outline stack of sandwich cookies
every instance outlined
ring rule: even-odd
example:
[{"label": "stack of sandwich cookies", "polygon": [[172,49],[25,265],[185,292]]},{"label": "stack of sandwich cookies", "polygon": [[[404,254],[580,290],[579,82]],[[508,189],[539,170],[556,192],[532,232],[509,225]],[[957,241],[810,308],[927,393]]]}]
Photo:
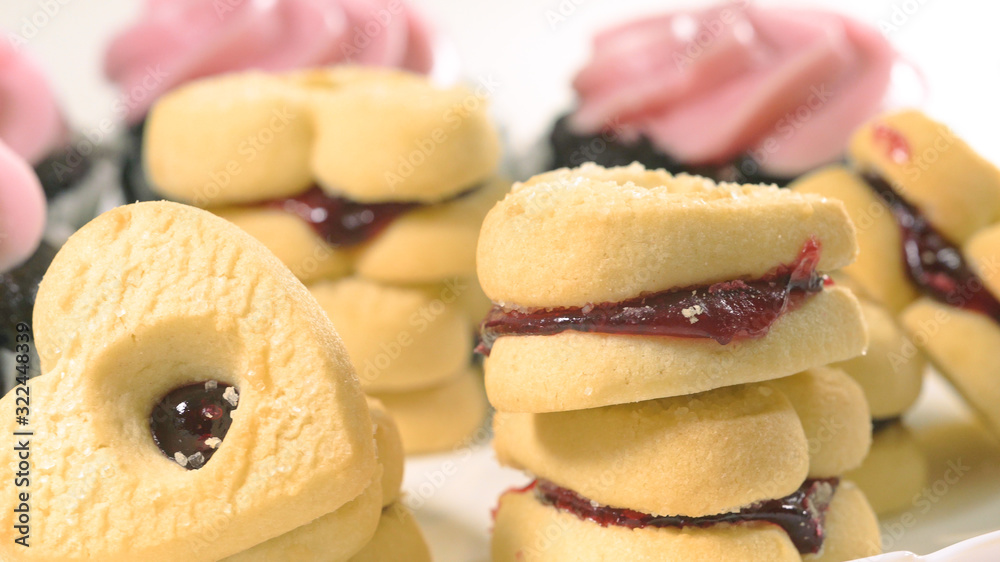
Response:
[{"label": "stack of sandwich cookies", "polygon": [[[29,550],[9,542],[0,545],[0,558],[21,560],[146,559],[235,560],[344,560],[361,551],[377,532],[384,505],[396,503],[402,457],[398,440],[382,414],[375,412],[375,425],[343,346],[315,299],[269,251],[241,230],[211,214],[173,203],[150,203],[117,208],[101,216],[72,237],[56,257],[39,290],[34,333],[44,373],[27,384],[32,395],[40,397],[31,420],[34,480],[47,485],[30,487],[32,507],[48,516],[33,521]],[[0,518],[13,529],[16,506],[8,504]],[[18,490],[13,479],[4,483],[6,498],[16,498]],[[12,392],[1,403],[14,408]],[[2,463],[15,462],[12,449]]]},{"label": "stack of sandwich cookies", "polygon": [[[510,186],[495,176],[500,146],[483,99],[462,87],[439,89],[420,76],[394,71],[346,67],[280,75],[240,74],[193,83],[166,96],[153,109],[146,125],[145,156],[148,176],[163,195],[208,208],[260,239],[310,288],[341,332],[366,392],[383,399],[392,411],[401,406],[398,418],[408,453],[444,449],[460,444],[481,422],[487,403],[470,370],[471,333],[484,304],[475,277],[475,247],[483,216]],[[465,413],[413,403],[425,396],[458,395],[468,409]],[[430,417],[428,426],[444,428],[430,435],[408,423],[415,413]],[[207,132],[193,138],[187,127],[195,122]]]},{"label": "stack of sandwich cookies", "polygon": [[[497,510],[492,553],[495,560],[601,559],[624,553],[637,560],[688,559],[737,560],[846,560],[878,552],[878,524],[862,492],[839,476],[861,464],[870,444],[870,415],[861,387],[842,371],[819,366],[860,354],[867,342],[861,312],[851,292],[829,284],[820,271],[849,264],[856,249],[852,225],[838,203],[763,186],[738,186],[633,167],[607,169],[587,164],[578,169],[550,172],[520,185],[488,215],[480,240],[478,266],[485,291],[497,304],[482,326],[488,396],[498,411],[494,423],[496,453],[501,463],[530,472],[536,479],[526,488],[505,493]],[[554,360],[540,363],[543,348]]]},{"label": "stack of sandwich cookies", "polygon": [[1000,379],[997,375],[991,337],[999,332],[1000,304],[990,280],[994,275],[991,226],[1000,215],[1000,172],[947,128],[914,110],[879,117],[856,132],[850,146],[850,167],[822,170],[792,185],[797,191],[818,193],[844,200],[849,213],[859,225],[860,261],[844,270],[864,291],[895,314],[916,345],[920,347],[995,429],[1000,429],[994,405],[1000,397]]}]

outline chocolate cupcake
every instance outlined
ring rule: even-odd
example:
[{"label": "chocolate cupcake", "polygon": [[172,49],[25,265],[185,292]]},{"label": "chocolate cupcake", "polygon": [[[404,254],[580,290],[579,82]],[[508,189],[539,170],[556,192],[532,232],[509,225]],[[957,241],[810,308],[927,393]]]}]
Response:
[{"label": "chocolate cupcake", "polygon": [[577,74],[572,84],[577,96],[576,108],[556,121],[550,139],[554,154],[553,167],[573,167],[589,160],[609,167],[638,161],[649,167],[699,174],[719,180],[783,185],[807,171],[841,159],[851,132],[881,109],[890,85],[890,73],[898,56],[878,30],[841,15],[817,10],[763,8],[748,3],[727,5],[696,11],[682,11],[636,20],[608,29],[594,38],[592,58]]},{"label": "chocolate cupcake", "polygon": [[193,80],[219,74],[249,70],[280,71],[319,67],[345,63],[392,67],[423,74],[442,74],[448,71],[440,62],[441,45],[432,27],[407,3],[400,0],[324,0],[316,2],[277,1],[228,3],[219,12],[215,3],[193,0],[166,2],[148,0],[140,19],[113,39],[105,55],[105,75],[122,90],[117,109],[128,127],[121,173],[126,202],[163,199],[147,184],[142,165],[142,139],[147,114],[157,99],[167,92]]}]

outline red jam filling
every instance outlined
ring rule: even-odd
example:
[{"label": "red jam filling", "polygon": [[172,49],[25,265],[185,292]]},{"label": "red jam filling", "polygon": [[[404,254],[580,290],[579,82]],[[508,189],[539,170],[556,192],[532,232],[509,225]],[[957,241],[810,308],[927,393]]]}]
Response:
[{"label": "red jam filling", "polygon": [[864,175],[865,181],[890,209],[901,230],[903,251],[908,277],[924,294],[940,302],[956,307],[984,314],[1000,322],[1000,303],[984,286],[983,282],[968,264],[959,248],[933,227],[920,210],[902,198],[885,178],[871,173]]},{"label": "red jam filling", "polygon": [[648,527],[705,528],[719,524],[747,524],[760,523],[777,525],[785,531],[800,553],[805,554],[818,553],[822,547],[825,534],[825,515],[839,482],[838,478],[806,480],[798,490],[783,498],[757,502],[732,513],[696,517],[651,515],[623,508],[616,508],[600,505],[572,491],[540,478],[524,489],[512,490],[507,493],[526,493],[532,491],[539,502],[573,514],[582,519],[593,521],[603,527],[614,525],[632,529]]},{"label": "red jam filling", "polygon": [[552,335],[568,330],[614,334],[692,338],[710,338],[723,345],[735,340],[760,338],[767,334],[772,325],[785,313],[798,307],[809,297],[822,290],[829,279],[815,271],[821,252],[820,242],[811,238],[804,245],[794,263],[780,266],[759,280],[748,281],[738,280],[643,295],[625,301],[577,307],[517,310],[494,306],[481,326],[481,341],[476,351],[487,356],[498,337],[518,335]]},{"label": "red jam filling", "polygon": [[312,227],[315,232],[332,247],[344,248],[360,245],[374,238],[384,231],[398,217],[408,212],[422,207],[454,201],[471,193],[475,188],[464,191],[452,197],[437,203],[406,202],[362,203],[330,195],[316,186],[301,194],[287,198],[272,200],[263,205],[283,210],[297,216]]},{"label": "red jam filling", "polygon": [[150,415],[150,427],[153,440],[166,456],[189,470],[198,469],[205,465],[221,444],[232,423],[231,412],[237,408],[239,397],[237,388],[214,380],[182,386],[168,393],[153,409]]},{"label": "red jam filling", "polygon": [[899,131],[884,124],[878,124],[874,127],[873,134],[874,140],[885,148],[887,158],[899,165],[905,164],[911,159],[911,151],[910,146],[904,135]]}]

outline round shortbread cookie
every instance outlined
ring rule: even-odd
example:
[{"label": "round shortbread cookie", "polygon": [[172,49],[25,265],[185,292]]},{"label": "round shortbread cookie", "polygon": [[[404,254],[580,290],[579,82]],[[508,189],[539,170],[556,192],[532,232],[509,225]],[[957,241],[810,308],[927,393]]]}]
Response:
[{"label": "round shortbread cookie", "polygon": [[491,550],[493,562],[550,562],[570,560],[628,560],[638,562],[685,562],[694,560],[720,562],[799,562],[803,560],[829,562],[849,560],[878,553],[880,537],[877,522],[862,494],[849,483],[841,483],[827,513],[827,537],[822,551],[817,555],[801,556],[783,530],[774,525],[720,525],[704,528],[645,528],[633,529],[617,526],[602,527],[596,523],[539,503],[531,493],[509,493],[502,496],[496,514]]},{"label": "round shortbread cookie", "polygon": [[514,186],[511,193],[487,214],[480,237],[477,257],[479,278],[486,293],[494,302],[527,307],[583,306],[587,304],[621,301],[645,293],[704,285],[728,280],[760,278],[780,265],[793,263],[810,237],[822,244],[819,271],[829,271],[849,264],[858,252],[853,228],[842,203],[810,194],[801,194],[771,186],[720,184],[695,176],[673,176],[661,170],[648,171],[638,164],[606,169],[591,163],[580,167],[546,173]]},{"label": "round shortbread cookie", "polygon": [[267,541],[238,554],[225,558],[220,562],[272,562],[278,560],[312,561],[347,560],[371,541],[380,522],[382,511],[382,475],[378,475],[361,495],[334,512],[296,529]]},{"label": "round shortbread cookie", "polygon": [[858,170],[875,172],[890,182],[899,195],[916,206],[938,230],[954,243],[963,243],[978,230],[994,222],[1000,215],[1000,171],[978,154],[945,125],[934,121],[918,110],[906,110],[879,117],[859,129],[852,138],[848,148],[849,159]]},{"label": "round shortbread cookie", "polygon": [[487,405],[479,373],[469,367],[453,378],[437,386],[404,393],[376,393],[372,395],[381,401],[396,422],[401,435],[405,453],[409,455],[445,451],[464,445],[482,425],[487,412]]},{"label": "round shortbread cookie", "polygon": [[855,262],[845,266],[842,271],[851,276],[871,298],[897,313],[919,295],[909,278],[903,256],[901,230],[891,211],[872,189],[856,174],[841,166],[832,166],[809,174],[795,181],[789,187],[798,192],[815,194],[842,201],[846,210],[857,229],[857,240],[860,251]]},{"label": "round shortbread cookie", "polygon": [[298,217],[278,209],[259,207],[228,207],[211,209],[211,211],[237,225],[261,242],[279,258],[304,284],[324,279],[332,279],[346,276],[352,269],[352,255],[347,251],[330,246],[307,224]]},{"label": "round shortbread cookie", "polygon": [[895,423],[874,434],[871,450],[861,466],[844,474],[844,476],[855,482],[865,493],[875,511],[880,515],[885,515],[915,506],[914,501],[927,482],[928,474],[927,459],[911,432],[901,423]]},{"label": "round shortbread cookie", "polygon": [[996,434],[1000,435],[1000,379],[997,375],[1000,371],[1000,328],[994,320],[985,315],[940,303],[927,298],[921,298],[904,310],[900,318],[902,324],[914,342],[924,350],[930,359],[974,408],[980,413],[987,424]]},{"label": "round shortbread cookie", "polygon": [[436,282],[456,277],[476,277],[476,247],[482,223],[487,213],[510,189],[510,182],[502,178],[493,178],[473,192],[456,200],[416,209],[399,216],[381,233],[360,251],[356,263],[357,272],[364,277],[385,282],[404,283],[417,283]]},{"label": "round shortbread cookie", "polygon": [[473,342],[464,314],[455,304],[454,287],[446,285],[427,287],[406,287],[381,284],[356,276],[337,281],[321,282],[310,287],[310,291],[330,318],[342,338],[360,379],[362,387],[366,392],[399,392],[424,388],[443,383],[468,364]]},{"label": "round shortbread cookie", "polygon": [[499,161],[499,138],[488,115],[486,98],[463,87],[438,88],[424,77],[395,70],[344,66],[286,74],[238,73],[196,81],[165,95],[151,110],[144,138],[144,160],[151,183],[166,196],[203,207],[255,202],[301,193],[316,181],[329,193],[361,202],[409,201],[436,202],[466,190],[492,176]]},{"label": "round shortbread cookie", "polygon": [[[390,82],[377,79],[364,81],[339,88],[333,95],[316,97],[313,106],[316,135],[311,160],[312,171],[323,189],[360,202],[406,201],[437,202],[475,186],[494,175],[500,160],[500,140],[488,112],[488,98],[460,86],[441,89],[424,78],[409,75],[409,79]],[[374,74],[404,74],[397,71],[366,70]]]},{"label": "round shortbread cookie", "polygon": [[[34,314],[34,334],[44,374],[29,381],[32,396],[47,397],[34,405],[32,454],[47,461],[33,465],[33,476],[50,484],[31,490],[32,508],[48,515],[32,520],[32,549],[22,549],[9,540],[0,545],[0,559],[53,560],[219,559],[238,553],[332,513],[362,493],[377,471],[370,416],[347,353],[329,320],[301,283],[261,244],[235,226],[207,212],[173,203],[160,202],[123,206],[103,214],[72,236],[55,258],[40,286]],[[198,470],[187,470],[161,452],[151,433],[150,414],[165,395],[180,387],[213,380],[238,388],[238,407],[232,411],[232,424],[212,458]],[[7,529],[13,524],[15,491],[13,478],[0,481],[0,520]],[[15,432],[13,416],[0,421],[4,431]],[[14,393],[0,400],[4,408],[14,408]],[[8,466],[15,453],[11,450],[0,463]],[[114,501],[81,501],[87,498],[110,498]]]},{"label": "round shortbread cookie", "polygon": [[838,476],[844,472],[860,465],[867,454],[871,443],[871,415],[861,386],[841,370],[825,367],[817,367],[789,377],[771,381],[771,385],[781,390],[788,398],[798,414],[808,442],[810,478],[828,478]]},{"label": "round shortbread cookie", "polygon": [[924,373],[927,365],[926,357],[905,334],[888,310],[863,298],[858,298],[869,332],[869,346],[866,354],[831,365],[844,371],[860,384],[863,390],[873,418],[880,419],[895,417],[901,414],[914,404],[921,392]]},{"label": "round shortbread cookie", "polygon": [[404,453],[401,437],[397,426],[395,422],[385,409],[384,405],[376,399],[370,397],[367,399],[374,426],[374,436],[379,463],[383,468],[381,481],[382,499],[383,507],[391,504],[399,499],[404,473]]},{"label": "round shortbread cookie", "polygon": [[411,512],[402,503],[397,503],[385,508],[374,535],[369,543],[359,552],[351,558],[349,562],[431,562],[431,555],[428,546]]},{"label": "round shortbread cookie", "polygon": [[143,145],[144,168],[151,184],[160,193],[172,199],[204,207],[249,203],[294,195],[304,191],[314,182],[309,163],[314,136],[311,110],[305,90],[275,76],[257,72],[249,72],[213,77],[183,86],[163,96],[152,108],[146,121]]},{"label": "round shortbread cookie", "polygon": [[834,286],[827,288],[807,301],[798,309],[785,314],[764,337],[723,345],[708,339],[615,335],[569,331],[547,336],[506,336],[498,338],[485,362],[487,392],[493,407],[504,412],[549,412],[573,410],[690,394],[732,385],[784,377],[809,368],[854,357],[863,352],[867,342],[866,330],[856,298],[848,290]]},{"label": "round shortbread cookie", "polygon": [[731,511],[758,501],[788,495],[800,487],[809,467],[808,445],[798,417],[786,396],[765,383],[730,387],[693,395],[575,411],[538,414],[496,413],[494,420],[494,446],[499,463],[529,472],[605,505],[620,506],[655,515],[703,516]]}]

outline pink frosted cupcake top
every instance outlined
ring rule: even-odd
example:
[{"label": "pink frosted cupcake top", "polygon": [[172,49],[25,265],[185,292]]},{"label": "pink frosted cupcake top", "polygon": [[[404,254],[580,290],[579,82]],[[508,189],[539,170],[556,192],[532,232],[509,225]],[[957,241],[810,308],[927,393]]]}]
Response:
[{"label": "pink frosted cupcake top", "polygon": [[40,241],[45,223],[45,197],[41,186],[30,165],[20,156],[4,143],[0,141],[0,273],[15,266],[31,256]]},{"label": "pink frosted cupcake top", "polygon": [[52,151],[62,146],[67,140],[67,129],[60,109],[46,76],[38,65],[6,39],[0,39],[0,139],[15,153],[32,164],[36,164]]},{"label": "pink frosted cupcake top", "polygon": [[580,102],[569,123],[576,132],[590,134],[609,128],[629,139],[643,134],[665,153],[686,164],[722,164],[747,151],[771,174],[789,177],[840,158],[852,131],[881,110],[897,55],[886,39],[875,29],[839,14],[816,10],[766,8],[736,3],[697,11],[682,11],[631,22],[600,33],[594,41],[592,60],[577,75],[573,84]]},{"label": "pink frosted cupcake top", "polygon": [[251,69],[275,71],[321,66],[344,62],[396,67],[422,73],[429,73],[435,61],[433,32],[421,16],[402,0],[148,0],[139,21],[115,37],[106,53],[105,72],[110,79],[118,83],[123,93],[129,123],[140,122],[158,96],[182,83],[215,74]]}]

